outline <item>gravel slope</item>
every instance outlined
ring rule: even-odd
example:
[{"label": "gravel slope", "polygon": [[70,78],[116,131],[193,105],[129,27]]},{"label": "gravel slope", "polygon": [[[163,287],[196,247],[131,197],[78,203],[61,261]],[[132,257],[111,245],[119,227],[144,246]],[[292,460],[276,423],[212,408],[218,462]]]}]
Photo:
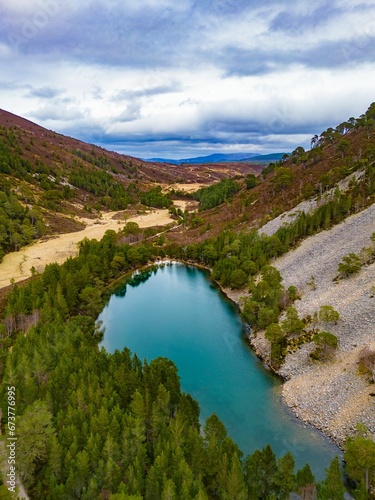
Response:
[{"label": "gravel slope", "polygon": [[[295,284],[301,293],[301,299],[294,304],[301,317],[311,314],[322,305],[331,305],[341,314],[337,325],[326,325],[325,329],[335,334],[339,340],[339,348],[334,361],[324,364],[310,361],[309,354],[313,347],[309,344],[302,347],[298,352],[288,355],[280,373],[288,380],[285,384],[283,393],[287,404],[293,408],[297,416],[319,428],[341,445],[346,434],[352,432],[357,422],[363,423],[375,434],[375,397],[371,395],[375,390],[366,377],[357,375],[357,362],[360,349],[365,345],[369,345],[375,350],[375,300],[370,289],[375,285],[375,264],[363,267],[359,273],[337,283],[333,281],[337,273],[338,264],[343,256],[351,252],[358,253],[364,247],[371,245],[370,235],[375,231],[375,204],[367,209],[350,217],[344,222],[327,231],[322,232],[307,239],[296,249],[272,263],[280,272],[283,277],[285,287]],[[312,275],[315,279],[316,289],[312,290],[307,284]]]}]

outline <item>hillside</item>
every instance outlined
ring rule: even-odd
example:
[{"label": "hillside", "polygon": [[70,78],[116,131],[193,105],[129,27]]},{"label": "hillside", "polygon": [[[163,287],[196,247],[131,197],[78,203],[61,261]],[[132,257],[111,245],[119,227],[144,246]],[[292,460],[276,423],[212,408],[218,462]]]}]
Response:
[{"label": "hillside", "polygon": [[169,192],[161,193],[162,189],[185,191],[187,186],[211,184],[225,178],[252,172],[260,173],[261,167],[238,163],[232,166],[228,164],[177,166],[162,164],[156,165],[128,156],[121,155],[45,129],[36,124],[0,109],[0,187],[2,192],[0,200],[1,217],[0,260],[2,256],[40,238],[57,234],[83,230],[82,219],[96,219],[102,212],[127,210],[129,216],[134,216],[134,210],[143,211],[149,207],[167,208],[173,204]]},{"label": "hillside", "polygon": [[[226,293],[241,306],[246,318],[252,318],[259,322],[250,340],[257,353],[281,375],[288,380],[284,387],[284,397],[298,417],[322,430],[342,446],[347,435],[354,434],[357,423],[362,423],[374,434],[374,391],[371,382],[371,371],[359,364],[364,347],[375,353],[374,333],[375,317],[374,287],[375,283],[374,244],[371,237],[375,232],[375,107],[373,103],[365,114],[312,138],[312,149],[308,152],[299,147],[289,157],[266,168],[260,182],[248,189],[244,186],[230,199],[222,205],[199,213],[200,220],[196,227],[190,227],[185,232],[180,228],[170,232],[168,237],[175,242],[189,240],[201,260],[213,269],[213,275],[225,288]],[[243,279],[247,283],[246,272],[256,266],[249,261],[251,253],[246,246],[246,234],[251,234],[251,228],[260,228],[259,234],[272,238],[273,256],[270,263],[282,274],[284,290],[296,287],[297,295],[292,304],[304,324],[301,339],[290,337],[285,352],[286,356],[277,367],[272,358],[272,344],[265,337],[265,327],[274,321],[267,298],[263,309],[254,301],[254,294],[240,288]],[[333,357],[325,361],[311,359],[317,345],[312,340],[312,319],[322,306],[332,306],[340,315],[338,323],[319,325],[337,338],[338,346]],[[363,263],[358,273],[345,277],[339,275],[338,267],[343,258],[352,253]],[[284,312],[277,321],[281,326],[286,317]],[[222,243],[217,243],[216,234]]]},{"label": "hillside", "polygon": [[[331,324],[327,327],[338,339],[338,348],[333,360],[327,363],[314,362],[309,356],[316,346],[313,342],[305,343],[295,352],[288,354],[284,363],[278,372],[289,381],[284,385],[284,397],[298,417],[322,430],[342,445],[346,435],[351,434],[359,421],[375,434],[373,385],[369,384],[367,375],[358,375],[358,363],[361,351],[366,345],[375,350],[374,326],[375,322],[375,301],[373,288],[375,283],[375,263],[363,266],[359,272],[345,279],[335,280],[338,274],[338,265],[344,256],[350,253],[360,254],[363,247],[371,248],[370,236],[375,230],[375,204],[367,209],[346,219],[340,224],[306,239],[294,250],[275,260],[273,264],[281,273],[285,287],[296,286],[301,297],[294,304],[301,318],[312,316],[321,306],[330,305],[341,315],[337,324]],[[270,345],[261,332],[252,342],[256,349],[263,358],[270,359]],[[314,276],[314,287],[309,284]]]},{"label": "hillside", "polygon": [[[375,104],[372,104],[365,113],[356,119],[352,118],[334,128],[330,128],[311,138],[311,149],[307,151],[298,146],[290,155],[286,155],[280,160],[271,164],[263,170],[259,183],[247,190],[244,184],[237,194],[225,204],[200,213],[200,222],[185,232],[170,233],[171,240],[178,243],[183,241],[200,242],[212,236],[217,236],[222,229],[229,229],[237,231],[247,231],[252,228],[259,229],[269,221],[293,209],[303,202],[309,203],[313,199],[318,200],[325,194],[356,172],[359,177],[365,166],[375,160],[375,131],[374,127],[375,113]],[[364,192],[367,188],[361,187],[363,193],[355,193],[358,200],[357,211],[374,201],[374,195],[367,196]]]}]

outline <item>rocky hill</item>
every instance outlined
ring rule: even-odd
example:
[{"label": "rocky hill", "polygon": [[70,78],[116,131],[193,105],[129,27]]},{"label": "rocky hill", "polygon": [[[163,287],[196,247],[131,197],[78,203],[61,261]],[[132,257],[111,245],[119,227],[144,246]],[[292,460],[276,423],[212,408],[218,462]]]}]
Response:
[{"label": "rocky hill", "polygon": [[[313,342],[304,343],[301,347],[288,355],[278,371],[287,381],[284,386],[284,397],[298,417],[322,430],[342,445],[346,435],[354,433],[356,424],[362,423],[375,434],[375,405],[374,388],[370,381],[370,374],[359,374],[359,361],[361,352],[366,346],[375,352],[375,262],[363,265],[357,273],[338,280],[338,266],[343,257],[351,253],[358,255],[366,249],[375,254],[374,244],[369,237],[375,232],[375,204],[348,218],[331,229],[319,233],[306,239],[295,249],[274,261],[273,265],[280,271],[285,287],[296,286],[301,298],[293,303],[301,318],[312,317],[321,306],[330,305],[339,313],[340,318],[335,324],[323,325],[338,338],[338,348],[331,360],[325,362],[315,361],[310,357],[316,346]],[[264,332],[260,332],[252,341],[255,348],[264,359],[269,359],[270,351],[270,344],[264,337]]]},{"label": "rocky hill", "polygon": [[[317,153],[299,151],[297,161],[292,157],[273,167],[263,182],[252,190],[252,197],[256,191],[259,196],[252,205],[245,202],[245,191],[237,195],[232,206],[227,206],[225,211],[234,213],[241,198],[247,220],[236,225],[236,229],[260,226],[260,233],[278,238],[287,235],[286,239],[295,242],[287,253],[273,260],[272,265],[280,272],[285,290],[295,286],[296,296],[293,306],[305,325],[302,334],[303,340],[290,338],[285,357],[278,366],[273,366],[271,344],[263,329],[250,336],[250,342],[260,357],[273,367],[285,380],[283,396],[298,417],[320,429],[342,446],[346,436],[354,434],[358,424],[362,424],[375,436],[375,392],[373,383],[375,378],[375,241],[374,167],[375,162],[374,105],[351,128],[343,124],[322,134],[323,142],[317,161],[308,161]],[[314,354],[317,348],[313,333],[314,329],[329,331],[337,340],[337,348],[324,359],[318,359]],[[319,310],[327,306],[333,307],[340,317],[336,322],[318,321]],[[249,297],[247,292],[227,289],[227,293],[240,305]],[[337,199],[345,200],[351,207],[345,217],[339,214]],[[278,175],[289,176],[281,189],[276,187]],[[318,231],[309,225],[313,219],[317,220]],[[285,311],[279,319],[279,326],[286,319]],[[269,215],[265,213],[265,206],[269,206]],[[347,270],[342,272],[344,262]],[[319,141],[316,135],[313,141]]]}]

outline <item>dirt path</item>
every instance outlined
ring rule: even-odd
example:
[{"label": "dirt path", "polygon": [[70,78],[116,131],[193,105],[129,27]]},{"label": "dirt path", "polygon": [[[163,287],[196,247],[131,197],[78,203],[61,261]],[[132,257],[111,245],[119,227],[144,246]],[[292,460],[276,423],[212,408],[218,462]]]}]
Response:
[{"label": "dirt path", "polygon": [[[37,272],[42,272],[47,264],[54,262],[63,263],[68,257],[76,255],[78,250],[78,242],[85,238],[94,239],[101,239],[105,232],[111,229],[117,231],[125,224],[124,220],[120,221],[113,218],[118,212],[110,212],[103,215],[101,219],[94,220],[90,219],[84,219],[83,221],[87,226],[82,231],[59,235],[46,241],[38,242],[23,248],[20,251],[7,254],[0,265],[0,288],[8,286],[13,278],[16,283],[31,276],[31,268],[34,267]],[[165,225],[173,222],[167,209],[161,210],[161,209],[127,219],[126,222],[134,221],[142,228],[160,225]]]}]

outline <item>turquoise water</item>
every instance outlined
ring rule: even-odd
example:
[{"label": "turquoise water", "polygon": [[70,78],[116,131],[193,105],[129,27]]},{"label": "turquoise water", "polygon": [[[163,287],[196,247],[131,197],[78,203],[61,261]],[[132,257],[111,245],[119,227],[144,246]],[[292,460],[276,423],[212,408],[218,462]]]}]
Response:
[{"label": "turquoise water", "polygon": [[240,316],[234,306],[210,281],[205,272],[196,268],[176,263],[160,268],[155,272],[143,277],[138,284],[124,286],[112,295],[107,305],[98,318],[105,328],[102,344],[109,353],[127,347],[141,359],[151,360],[159,356],[171,358],[178,367],[182,389],[191,394],[200,404],[202,421],[215,412],[224,423],[230,436],[237,442],[245,455],[270,444],[278,457],[289,451],[295,456],[297,469],[309,463],[316,477],[324,478],[324,469],[340,450],[316,430],[299,422],[281,401],[281,381],[266,370],[248,346]]}]

